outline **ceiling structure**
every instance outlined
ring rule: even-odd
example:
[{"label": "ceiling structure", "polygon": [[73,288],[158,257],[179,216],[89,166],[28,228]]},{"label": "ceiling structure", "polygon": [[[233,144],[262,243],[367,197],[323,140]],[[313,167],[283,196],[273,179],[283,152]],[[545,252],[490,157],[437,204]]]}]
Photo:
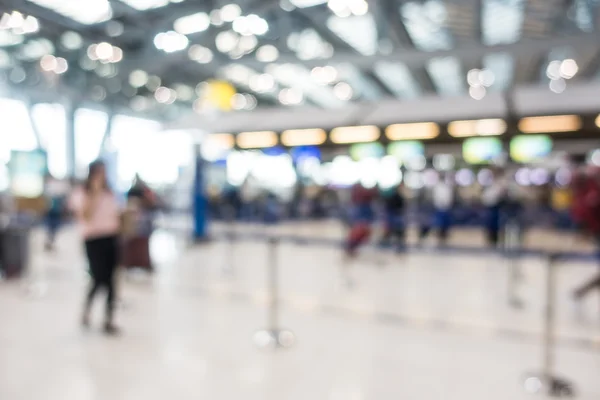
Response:
[{"label": "ceiling structure", "polygon": [[522,86],[538,85],[559,94],[572,82],[598,80],[600,66],[600,0],[194,0],[1,0],[0,8],[0,78],[6,90],[24,95],[30,102],[63,100],[78,104],[84,102],[100,103],[120,112],[128,111],[165,119],[175,119],[194,110],[203,112],[207,105],[201,99],[208,80],[228,80],[239,93],[233,99],[233,108],[316,106],[325,109],[340,109],[356,103],[414,99],[426,96],[471,96],[477,100]]}]

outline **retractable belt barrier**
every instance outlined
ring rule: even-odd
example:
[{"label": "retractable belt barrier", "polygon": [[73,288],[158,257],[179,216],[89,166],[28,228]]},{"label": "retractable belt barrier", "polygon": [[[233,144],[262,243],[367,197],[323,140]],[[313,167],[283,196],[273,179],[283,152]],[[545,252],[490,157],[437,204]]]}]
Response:
[{"label": "retractable belt barrier", "polygon": [[[509,261],[508,304],[515,308],[522,308],[524,304],[517,294],[517,286],[522,279],[522,275],[520,261],[525,257],[541,257],[546,260],[545,297],[545,308],[543,320],[542,351],[541,372],[529,375],[525,380],[524,387],[528,393],[544,393],[552,397],[572,396],[575,391],[573,385],[567,380],[554,376],[555,358],[555,324],[556,270],[559,261],[592,261],[597,259],[596,255],[573,252],[548,252],[543,250],[525,249],[521,246],[521,230],[518,224],[508,223],[504,232],[504,241],[502,249],[490,249],[470,247],[442,247],[436,250],[442,254],[465,255],[478,255],[501,254]],[[254,340],[257,346],[268,349],[287,348],[295,344],[295,337],[293,333],[280,327],[279,264],[279,246],[283,242],[304,246],[316,245],[325,246],[342,246],[344,241],[293,235],[283,235],[259,231],[240,233],[234,233],[233,223],[225,237],[229,243],[227,251],[232,254],[236,241],[241,239],[260,242],[267,241],[268,295],[267,327],[255,333]],[[408,247],[407,252],[416,252],[423,251],[422,247]],[[232,257],[229,262],[233,262]]]}]

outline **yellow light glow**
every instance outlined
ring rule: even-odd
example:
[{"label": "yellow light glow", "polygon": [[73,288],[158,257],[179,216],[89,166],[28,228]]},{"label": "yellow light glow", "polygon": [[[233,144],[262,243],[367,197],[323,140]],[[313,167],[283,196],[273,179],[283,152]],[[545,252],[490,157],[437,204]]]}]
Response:
[{"label": "yellow light glow", "polygon": [[275,146],[278,142],[276,133],[272,131],[259,131],[255,132],[242,132],[237,135],[237,143],[239,147],[244,149],[259,148],[267,148]]},{"label": "yellow light glow", "polygon": [[489,136],[496,136],[504,134],[507,129],[507,125],[505,121],[501,119],[483,119],[479,120],[473,120],[453,121],[448,126],[448,131],[451,136],[456,137]]},{"label": "yellow light glow", "polygon": [[374,126],[357,126],[355,127],[339,127],[332,130],[330,136],[332,142],[338,144],[359,143],[372,142],[378,140],[380,136],[380,131],[378,127]]},{"label": "yellow light glow", "polygon": [[599,114],[595,120],[595,122],[596,126],[600,128],[600,116]]},{"label": "yellow light glow", "polygon": [[582,126],[582,122],[580,117],[575,115],[561,115],[557,116],[548,116],[530,117],[522,118],[519,123],[519,130],[524,133],[546,133],[569,132],[578,131]]},{"label": "yellow light glow", "polygon": [[326,132],[322,129],[301,129],[297,130],[287,130],[282,133],[281,140],[283,145],[290,147],[295,146],[318,145],[323,144],[326,140]]},{"label": "yellow light glow", "polygon": [[235,139],[233,135],[228,133],[217,133],[213,134],[209,134],[206,138],[206,142],[217,147],[221,149],[229,149],[233,148],[235,143]]},{"label": "yellow light glow", "polygon": [[397,124],[391,125],[386,128],[386,135],[391,141],[408,140],[431,139],[438,136],[440,132],[439,126],[435,123],[431,122],[426,122],[422,123],[417,123]]}]

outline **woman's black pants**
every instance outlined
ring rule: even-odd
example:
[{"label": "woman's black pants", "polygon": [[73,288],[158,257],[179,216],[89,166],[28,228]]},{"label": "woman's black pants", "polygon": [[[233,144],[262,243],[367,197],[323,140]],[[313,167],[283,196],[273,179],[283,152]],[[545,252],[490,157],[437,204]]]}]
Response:
[{"label": "woman's black pants", "polygon": [[87,256],[89,263],[89,268],[92,280],[91,285],[86,300],[85,308],[86,314],[90,310],[92,302],[99,289],[104,288],[107,292],[106,317],[108,322],[112,321],[115,299],[115,272],[118,265],[119,255],[118,236],[102,237],[85,240],[85,247]]}]

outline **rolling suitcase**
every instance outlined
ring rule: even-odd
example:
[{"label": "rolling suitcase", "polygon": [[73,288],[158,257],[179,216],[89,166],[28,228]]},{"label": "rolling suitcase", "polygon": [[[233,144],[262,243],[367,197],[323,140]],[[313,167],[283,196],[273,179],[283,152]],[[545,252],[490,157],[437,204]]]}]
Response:
[{"label": "rolling suitcase", "polygon": [[22,277],[27,269],[29,258],[29,230],[25,228],[20,228],[10,227],[1,233],[0,238],[1,251],[0,260],[2,273],[7,279]]}]

